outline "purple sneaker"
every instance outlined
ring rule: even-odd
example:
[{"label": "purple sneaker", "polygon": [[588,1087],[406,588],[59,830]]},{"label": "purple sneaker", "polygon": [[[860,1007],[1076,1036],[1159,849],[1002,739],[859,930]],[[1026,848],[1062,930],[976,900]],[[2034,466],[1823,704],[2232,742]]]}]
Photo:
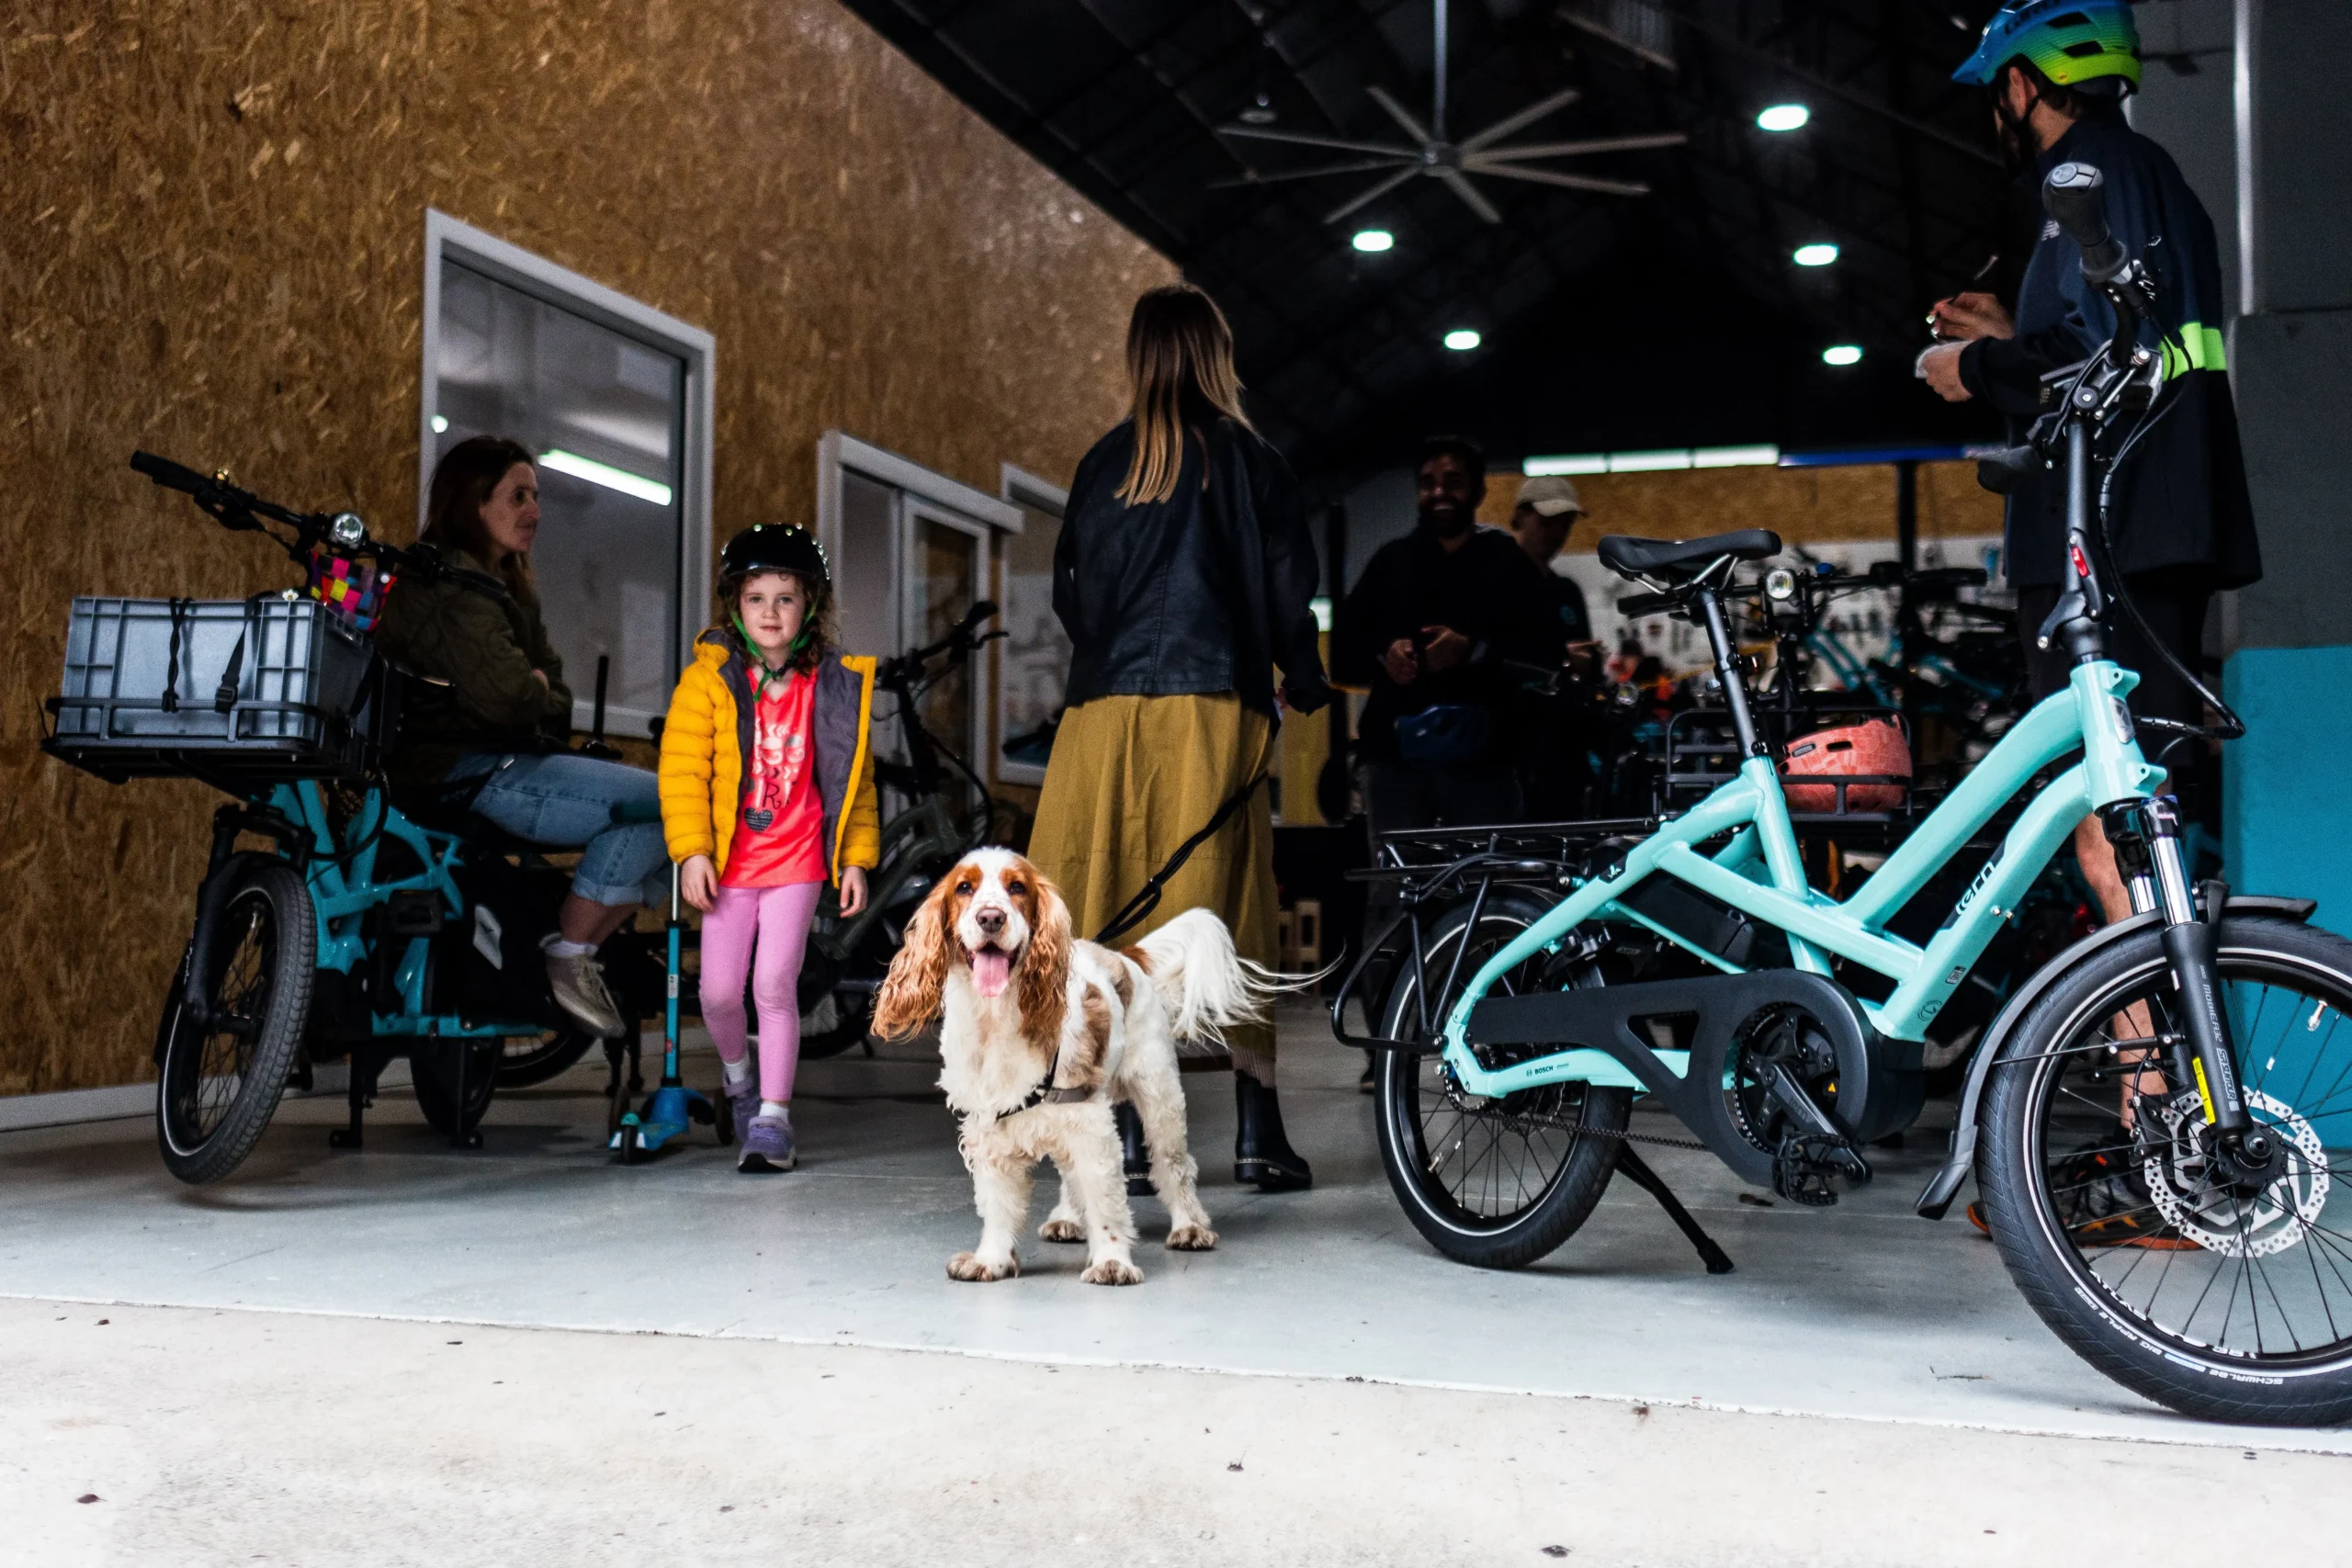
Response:
[{"label": "purple sneaker", "polygon": [[788,1116],[762,1116],[754,1118],[741,1133],[738,1168],[741,1172],[777,1172],[793,1170],[797,1163],[797,1149]]},{"label": "purple sneaker", "polygon": [[756,1119],[761,1101],[757,1076],[755,1072],[748,1077],[739,1089],[728,1089],[722,1076],[722,1094],[729,1110],[729,1125],[734,1138],[739,1141],[745,1137],[752,1122]]}]

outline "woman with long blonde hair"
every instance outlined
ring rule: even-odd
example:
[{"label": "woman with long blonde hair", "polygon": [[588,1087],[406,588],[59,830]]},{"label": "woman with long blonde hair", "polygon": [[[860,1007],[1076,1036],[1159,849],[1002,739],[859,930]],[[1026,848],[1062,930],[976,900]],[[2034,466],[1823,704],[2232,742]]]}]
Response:
[{"label": "woman with long blonde hair", "polygon": [[[1135,304],[1125,350],[1132,396],[1129,416],[1097,443],[1077,468],[1055,553],[1054,605],[1073,647],[1066,703],[1042,794],[1029,855],[1061,888],[1081,932],[1098,931],[1227,803],[1247,796],[1167,883],[1154,912],[1120,940],[1131,940],[1190,908],[1208,908],[1227,921],[1243,955],[1271,965],[1277,958],[1271,807],[1266,782],[1281,706],[1309,714],[1329,701],[1311,606],[1318,574],[1302,493],[1285,461],[1252,428],[1243,410],[1229,328],[1215,303],[1197,288],[1180,284],[1148,290]],[[1305,1188],[1312,1174],[1285,1139],[1275,1092],[1273,1030],[1268,1026],[1229,1031],[1239,1117],[1235,1178],[1268,1191]],[[1131,1128],[1127,1167],[1131,1186],[1144,1176]]]}]

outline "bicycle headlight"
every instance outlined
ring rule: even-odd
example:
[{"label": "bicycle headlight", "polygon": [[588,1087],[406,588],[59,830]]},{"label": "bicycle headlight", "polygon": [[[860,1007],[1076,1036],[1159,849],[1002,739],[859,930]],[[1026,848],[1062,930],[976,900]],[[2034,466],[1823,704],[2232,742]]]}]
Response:
[{"label": "bicycle headlight", "polygon": [[365,541],[367,536],[363,518],[355,513],[345,512],[335,515],[330,522],[328,530],[330,538],[335,545],[346,548],[356,547]]},{"label": "bicycle headlight", "polygon": [[1796,576],[1788,567],[1773,568],[1765,575],[1764,585],[1767,596],[1776,602],[1784,603],[1793,598],[1796,592]]}]

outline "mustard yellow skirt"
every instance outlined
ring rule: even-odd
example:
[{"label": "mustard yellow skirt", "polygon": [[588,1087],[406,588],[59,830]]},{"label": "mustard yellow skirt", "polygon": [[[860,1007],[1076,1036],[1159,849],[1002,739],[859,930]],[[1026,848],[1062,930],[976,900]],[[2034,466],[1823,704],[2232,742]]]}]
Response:
[{"label": "mustard yellow skirt", "polygon": [[[1067,711],[1057,732],[1031,839],[1030,859],[1062,889],[1079,935],[1090,938],[1131,900],[1181,844],[1205,824],[1222,803],[1272,763],[1276,735],[1271,719],[1229,694],[1104,696]],[[1226,921],[1242,955],[1272,967],[1278,960],[1270,791],[1261,784],[1249,803],[1193,853],[1167,885],[1155,911],[1119,941],[1128,943],[1190,908],[1207,908]],[[1275,1040],[1271,1025],[1227,1032],[1236,1064],[1270,1084]]]}]

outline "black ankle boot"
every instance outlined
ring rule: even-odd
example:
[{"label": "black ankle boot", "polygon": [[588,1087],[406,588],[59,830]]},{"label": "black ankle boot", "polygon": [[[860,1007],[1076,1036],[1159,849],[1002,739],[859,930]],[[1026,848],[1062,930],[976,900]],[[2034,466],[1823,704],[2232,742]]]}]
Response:
[{"label": "black ankle boot", "polygon": [[1155,1196],[1156,1190],[1150,1179],[1150,1159],[1139,1114],[1130,1102],[1121,1101],[1114,1106],[1114,1118],[1120,1137],[1127,1194],[1132,1197]]},{"label": "black ankle boot", "polygon": [[1265,1193],[1306,1189],[1312,1185],[1311,1168],[1287,1143],[1276,1091],[1244,1072],[1235,1072],[1238,1118],[1235,1173],[1237,1182],[1253,1184]]}]

